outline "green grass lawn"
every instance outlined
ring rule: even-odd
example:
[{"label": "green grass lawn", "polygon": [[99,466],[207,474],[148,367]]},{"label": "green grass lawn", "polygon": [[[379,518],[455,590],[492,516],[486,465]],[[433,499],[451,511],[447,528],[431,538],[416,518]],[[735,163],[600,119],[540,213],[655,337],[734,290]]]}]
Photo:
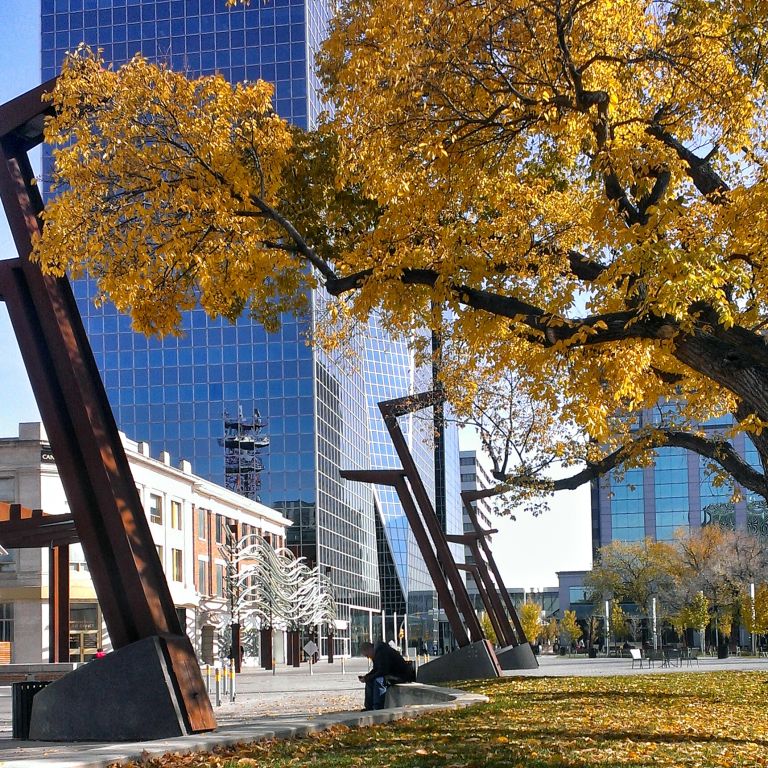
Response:
[{"label": "green grass lawn", "polygon": [[768,766],[768,714],[765,707],[768,673],[706,673],[657,675],[640,671],[631,677],[575,678],[513,678],[465,683],[461,687],[488,695],[490,703],[374,727],[352,729],[340,728],[298,740],[261,742],[213,754],[169,757],[145,762],[141,766],[241,768],[281,768],[285,766],[415,768],[474,766],[541,768],[576,766],[677,768],[683,766]]}]

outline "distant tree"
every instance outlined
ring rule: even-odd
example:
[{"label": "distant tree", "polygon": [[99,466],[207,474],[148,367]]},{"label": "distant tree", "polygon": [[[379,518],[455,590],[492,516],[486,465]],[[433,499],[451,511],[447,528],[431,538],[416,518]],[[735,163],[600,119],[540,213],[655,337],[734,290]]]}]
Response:
[{"label": "distant tree", "polygon": [[695,594],[687,604],[683,607],[682,614],[682,619],[685,626],[699,631],[701,640],[701,650],[705,651],[705,636],[706,628],[710,621],[710,604],[708,598],[700,592]]},{"label": "distant tree", "polygon": [[648,538],[639,542],[629,542],[615,541],[601,548],[592,571],[585,577],[585,586],[591,591],[593,599],[598,603],[610,598],[616,602],[634,604],[643,615],[647,617],[652,597],[665,597],[672,592],[674,585],[672,564],[674,560],[674,549],[667,543],[654,541]]},{"label": "distant tree", "polygon": [[623,640],[628,637],[629,631],[626,614],[618,601],[614,600],[611,605],[610,618],[611,626],[611,630],[616,640]]},{"label": "distant tree", "polygon": [[560,630],[558,622],[555,617],[551,617],[545,625],[543,632],[545,640],[548,645],[551,645],[558,639]]},{"label": "distant tree", "polygon": [[495,630],[489,616],[484,610],[480,615],[480,621],[481,627],[486,638],[490,641],[492,645],[497,645],[498,642]]},{"label": "distant tree", "polygon": [[763,583],[756,585],[754,602],[748,593],[743,593],[740,603],[740,612],[741,622],[749,633],[756,635],[763,635],[768,633],[768,584]]},{"label": "distant tree", "polygon": [[541,632],[542,628],[541,618],[542,608],[540,605],[534,602],[525,602],[520,610],[520,621],[527,639],[530,643],[535,644]]},{"label": "distant tree", "polygon": [[571,644],[579,640],[583,633],[581,628],[577,620],[576,612],[572,610],[565,610],[561,625],[561,630],[566,637],[569,644]]}]

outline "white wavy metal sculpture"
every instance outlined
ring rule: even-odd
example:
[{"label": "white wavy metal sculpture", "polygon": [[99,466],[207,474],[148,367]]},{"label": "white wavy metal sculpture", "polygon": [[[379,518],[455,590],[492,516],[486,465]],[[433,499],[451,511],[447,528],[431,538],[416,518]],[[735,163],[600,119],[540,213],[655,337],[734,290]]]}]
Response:
[{"label": "white wavy metal sculpture", "polygon": [[220,549],[227,562],[229,573],[227,585],[230,613],[257,620],[262,628],[281,626],[291,629],[333,622],[337,616],[332,583],[329,577],[317,568],[308,568],[304,558],[298,558],[286,548],[275,549],[262,536],[251,534],[234,543],[220,544]]}]

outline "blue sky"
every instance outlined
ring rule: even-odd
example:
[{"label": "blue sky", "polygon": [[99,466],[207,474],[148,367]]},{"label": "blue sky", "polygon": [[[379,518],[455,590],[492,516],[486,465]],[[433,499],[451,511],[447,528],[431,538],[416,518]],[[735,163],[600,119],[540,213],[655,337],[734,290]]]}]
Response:
[{"label": "blue sky", "polygon": [[[0,103],[4,103],[38,84],[40,79],[39,29],[40,25],[38,0],[2,0],[3,22],[0,26]],[[18,422],[39,420],[39,415],[4,304],[0,303],[0,398],[0,436],[16,435]],[[16,253],[4,216],[0,216],[0,258],[14,258]]]},{"label": "blue sky", "polygon": [[[499,520],[497,526],[501,531],[494,539],[494,550],[507,585],[527,588],[557,585],[555,571],[588,568],[591,563],[591,554],[588,485],[576,491],[557,494],[549,512],[537,519],[521,515],[517,521]],[[0,0],[4,20],[0,27],[0,103],[4,103],[38,84],[40,79],[40,25],[39,0]],[[0,303],[0,437],[17,435],[18,422],[39,420],[39,415],[4,304]],[[14,258],[16,254],[4,216],[0,214],[0,258]]]}]

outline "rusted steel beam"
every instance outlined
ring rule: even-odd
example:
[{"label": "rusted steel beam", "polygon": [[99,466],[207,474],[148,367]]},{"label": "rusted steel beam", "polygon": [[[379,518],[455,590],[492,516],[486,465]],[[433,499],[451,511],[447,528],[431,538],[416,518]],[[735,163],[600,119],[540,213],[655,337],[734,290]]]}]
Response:
[{"label": "rusted steel beam", "polygon": [[408,481],[422,518],[433,542],[438,561],[452,589],[455,602],[464,619],[471,641],[481,640],[484,636],[477,616],[474,610],[464,582],[460,574],[429,496],[399,424],[398,417],[427,407],[431,407],[442,400],[436,392],[424,392],[416,395],[380,402],[379,407]]},{"label": "rusted steel beam", "polygon": [[509,645],[508,639],[503,625],[500,621],[489,595],[480,576],[478,566],[474,563],[460,563],[456,565],[459,570],[467,572],[471,574],[474,580],[482,602],[497,639],[498,644],[504,646]]},{"label": "rusted steel beam", "polygon": [[479,540],[485,540],[486,536],[498,531],[491,529],[465,533],[460,535],[446,537],[449,542],[460,543],[470,548],[475,563],[474,567],[476,571],[478,591],[482,588],[486,595],[488,602],[484,603],[499,640],[504,646],[514,646],[518,644],[518,640],[500,598],[495,584],[490,574],[483,554],[480,549]]},{"label": "rusted steel beam", "polygon": [[69,588],[70,582],[68,545],[51,547],[49,551],[49,657],[50,663],[69,662],[69,623],[70,605]]},{"label": "rusted steel beam", "polygon": [[345,479],[394,487],[434,585],[441,605],[445,612],[458,645],[463,648],[471,642],[452,595],[444,572],[436,556],[432,542],[412,497],[403,470],[341,470],[340,475]]},{"label": "rusted steel beam", "polygon": [[[523,628],[513,602],[506,588],[492,552],[485,536],[479,538],[479,543],[485,557],[486,562],[498,588],[491,591],[497,601],[500,592],[501,599],[506,607],[509,618],[514,626],[517,642],[511,644],[522,644],[528,642]],[[462,491],[461,496],[466,512],[476,531],[482,530],[476,510],[471,502],[488,496],[481,491]],[[499,605],[499,609],[503,614],[503,608]]]},{"label": "rusted steel beam", "polygon": [[174,684],[182,700],[184,718],[190,731],[210,730],[216,725],[199,669],[193,674],[194,652],[183,633],[100,376],[68,280],[44,275],[29,259],[33,240],[40,233],[43,204],[26,152],[42,140],[42,123],[51,105],[41,100],[53,83],[48,83],[0,107],[0,194],[20,259],[0,262],[0,286],[48,436],[113,645],[119,648],[137,640],[159,635],[179,638],[166,644]]}]

